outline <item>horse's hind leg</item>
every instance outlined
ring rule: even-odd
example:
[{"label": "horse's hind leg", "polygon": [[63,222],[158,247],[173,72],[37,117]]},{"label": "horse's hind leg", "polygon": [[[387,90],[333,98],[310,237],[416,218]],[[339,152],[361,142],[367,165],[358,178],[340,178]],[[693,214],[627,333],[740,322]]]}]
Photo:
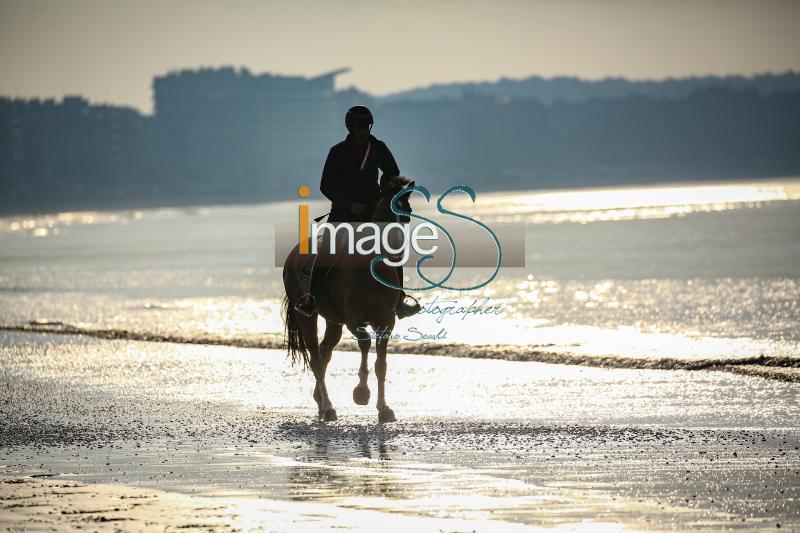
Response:
[{"label": "horse's hind leg", "polygon": [[[319,348],[323,366],[323,372],[322,370],[323,380],[326,373],[327,367],[332,357],[332,353],[333,349],[338,343],[341,338],[342,332],[342,325],[326,321],[326,325],[325,334]],[[320,410],[321,417],[324,413],[320,404],[321,400],[319,389],[319,384],[314,389],[314,397],[317,402]]]},{"label": "horse's hind leg", "polygon": [[353,399],[356,404],[365,405],[369,404],[370,395],[370,391],[368,387],[368,355],[371,344],[371,337],[365,326],[352,327],[348,326],[348,328],[358,340],[358,345],[362,355],[361,362],[358,374],[359,376],[359,384],[353,389]]},{"label": "horse's hind leg", "polygon": [[325,384],[325,371],[327,367],[327,362],[320,352],[320,347],[317,337],[317,317],[315,316],[310,318],[302,317],[298,320],[300,328],[310,355],[310,365],[315,377],[316,382],[313,395],[318,407],[318,412],[320,417],[327,421],[332,421],[337,419],[337,414],[330,401]]}]

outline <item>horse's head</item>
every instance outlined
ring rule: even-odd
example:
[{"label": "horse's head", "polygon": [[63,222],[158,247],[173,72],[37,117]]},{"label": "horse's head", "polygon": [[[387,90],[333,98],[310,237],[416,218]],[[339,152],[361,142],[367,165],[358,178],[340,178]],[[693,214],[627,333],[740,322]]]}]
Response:
[{"label": "horse's head", "polygon": [[[372,222],[394,222],[407,223],[411,221],[409,215],[398,215],[391,211],[391,202],[394,196],[400,191],[407,187],[414,186],[415,182],[404,176],[395,176],[386,180],[381,188],[380,195],[375,207],[372,218]],[[408,213],[412,212],[410,204],[410,191],[400,196],[396,204],[399,209]]]}]

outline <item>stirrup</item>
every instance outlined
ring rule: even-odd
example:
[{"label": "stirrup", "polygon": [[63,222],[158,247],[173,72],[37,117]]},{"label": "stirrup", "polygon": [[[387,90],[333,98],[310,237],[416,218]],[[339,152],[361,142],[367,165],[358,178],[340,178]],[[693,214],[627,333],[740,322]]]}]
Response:
[{"label": "stirrup", "polygon": [[[416,298],[409,295],[405,295],[403,299],[397,306],[395,310],[396,316],[401,319],[416,314],[421,311],[421,306]],[[411,299],[415,302],[411,305],[404,302],[407,297]]]}]

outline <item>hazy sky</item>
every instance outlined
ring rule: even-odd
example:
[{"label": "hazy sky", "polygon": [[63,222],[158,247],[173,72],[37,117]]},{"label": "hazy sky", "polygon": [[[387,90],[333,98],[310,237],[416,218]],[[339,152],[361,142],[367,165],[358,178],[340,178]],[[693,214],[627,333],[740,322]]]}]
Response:
[{"label": "hazy sky", "polygon": [[131,105],[150,113],[152,77],[176,69],[228,65],[248,67],[251,71],[310,76],[348,65],[353,71],[338,78],[337,87],[356,86],[375,95],[438,82],[495,80],[500,77],[572,75],[593,79],[608,76],[648,78],[705,74],[747,74],[800,69],[800,1],[788,0],[578,0],[524,1],[411,0],[273,1],[239,0],[213,2],[200,0],[0,0],[0,95],[47,97],[82,93],[92,101]]}]

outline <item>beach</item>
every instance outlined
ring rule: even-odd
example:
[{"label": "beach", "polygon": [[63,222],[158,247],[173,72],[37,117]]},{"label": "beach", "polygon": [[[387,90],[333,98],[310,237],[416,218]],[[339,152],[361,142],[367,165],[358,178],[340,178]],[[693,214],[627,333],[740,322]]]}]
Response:
[{"label": "beach", "polygon": [[[274,267],[273,228],[297,215],[295,203],[60,214],[0,219],[0,527],[13,530],[92,529],[156,530],[177,529],[304,531],[312,529],[472,531],[563,530],[800,530],[800,357],[800,181],[784,181],[487,195],[473,214],[488,224],[525,224],[526,268],[504,269],[490,285],[461,295],[439,289],[420,296],[426,312],[398,322],[388,355],[387,401],[398,417],[396,423],[378,424],[373,346],[369,361],[372,403],[360,407],[351,400],[360,358],[347,332],[334,352],[326,383],[339,420],[326,423],[317,418],[312,374],[292,365],[283,346],[281,269]],[[484,270],[458,270],[451,282],[465,285],[483,280]],[[502,312],[478,316],[457,311],[485,301]],[[442,332],[441,337],[421,339],[412,332]]]}]

